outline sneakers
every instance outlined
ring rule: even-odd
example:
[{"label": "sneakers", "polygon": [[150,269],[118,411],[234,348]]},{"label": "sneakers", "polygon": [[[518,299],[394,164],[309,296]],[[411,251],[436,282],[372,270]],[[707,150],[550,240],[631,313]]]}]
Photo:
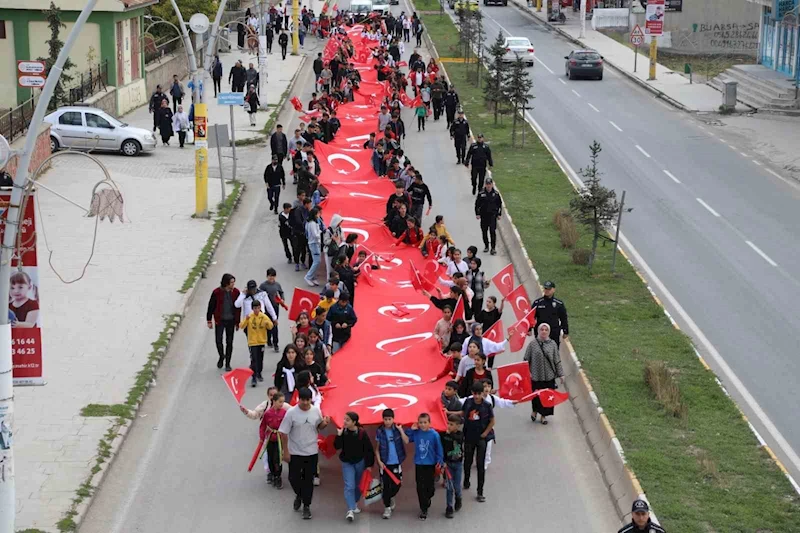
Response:
[{"label": "sneakers", "polygon": [[353,510],[348,510],[346,514],[346,520],[349,522],[353,522],[355,518],[355,515]]},{"label": "sneakers", "polygon": [[259,382],[263,382],[264,380],[264,379],[260,373],[257,377],[257,379]]},{"label": "sneakers", "polygon": [[320,480],[319,476],[315,476],[313,479],[313,485],[316,486],[320,486]]},{"label": "sneakers", "polygon": [[455,499],[455,503],[454,510],[457,512],[461,510],[462,506],[462,498],[460,497],[456,497]]},{"label": "sneakers", "polygon": [[382,517],[383,519],[387,519],[391,518],[392,514],[392,508],[390,507],[386,507],[383,512]]},{"label": "sneakers", "polygon": [[486,500],[486,499],[484,495],[479,493],[476,498],[478,502],[485,502]]},{"label": "sneakers", "polygon": [[393,511],[395,509],[396,505],[395,498],[391,498],[390,503],[390,509]]},{"label": "sneakers", "polygon": [[490,255],[496,255],[497,253],[495,249],[492,249],[490,253]]},{"label": "sneakers", "polygon": [[220,369],[223,367],[224,360],[224,356],[220,356],[217,363],[217,368]]},{"label": "sneakers", "polygon": [[274,476],[273,480],[273,484],[276,489],[281,490],[283,487],[282,477],[279,474],[278,476]]},{"label": "sneakers", "polygon": [[419,515],[419,520],[423,521],[427,520],[427,511],[422,511]]},{"label": "sneakers", "polygon": [[352,511],[356,514],[359,514],[363,511],[358,507],[356,506]]},{"label": "sneakers", "polygon": [[267,476],[267,483],[269,484],[273,484],[275,480],[275,478],[273,474],[272,473],[268,473]]},{"label": "sneakers", "polygon": [[293,506],[294,511],[299,511],[301,507],[302,503],[302,501],[300,496],[296,496],[294,501]]},{"label": "sneakers", "polygon": [[295,270],[296,272],[300,271],[300,267],[299,263],[295,263]]},{"label": "sneakers", "polygon": [[303,508],[302,514],[302,518],[305,520],[310,520],[312,517],[310,507],[307,506]]},{"label": "sneakers", "polygon": [[446,518],[451,519],[454,517],[454,512],[453,508],[448,506],[446,509],[445,514]]},{"label": "sneakers", "polygon": [[290,258],[287,259],[287,264],[292,264],[293,262],[294,261]]},{"label": "sneakers", "polygon": [[488,245],[484,247],[483,251],[484,253],[488,253],[489,251],[489,247]]},{"label": "sneakers", "polygon": [[471,485],[470,486],[470,481],[467,479],[465,479],[463,483],[463,487],[465,490],[469,489]]},{"label": "sneakers", "polygon": [[275,344],[274,347],[274,352],[278,353],[280,350],[277,344]]},{"label": "sneakers", "polygon": [[252,378],[251,385],[251,387],[256,387],[257,385],[257,379],[254,375]]}]

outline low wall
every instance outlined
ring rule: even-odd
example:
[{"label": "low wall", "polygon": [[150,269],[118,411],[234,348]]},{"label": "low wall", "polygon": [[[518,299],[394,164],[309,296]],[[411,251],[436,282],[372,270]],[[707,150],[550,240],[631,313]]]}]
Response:
[{"label": "low wall", "polygon": [[146,87],[146,83],[144,79],[139,79],[129,84],[117,89],[117,107],[116,112],[117,116],[122,116],[135,109],[148,103],[149,97]]},{"label": "low wall", "polygon": [[[45,159],[51,155],[50,144],[50,135],[49,137],[50,126],[48,123],[44,123],[39,126],[39,131],[32,158],[29,167],[29,172],[35,171]],[[13,176],[16,176],[19,158],[19,155],[12,155],[6,166],[6,171]],[[12,151],[21,151],[25,143],[25,137],[23,136],[11,144]]]},{"label": "low wall", "polygon": [[145,91],[147,99],[154,92],[157,85],[161,85],[163,90],[167,92],[172,80],[174,74],[178,75],[179,79],[184,79],[189,73],[187,56],[181,48],[177,54],[163,56],[160,61],[156,61],[145,67],[146,90]]},{"label": "low wall", "polygon": [[84,103],[100,109],[113,116],[117,116],[117,91],[116,87],[109,86],[103,91],[91,96],[90,98],[86,99]]}]

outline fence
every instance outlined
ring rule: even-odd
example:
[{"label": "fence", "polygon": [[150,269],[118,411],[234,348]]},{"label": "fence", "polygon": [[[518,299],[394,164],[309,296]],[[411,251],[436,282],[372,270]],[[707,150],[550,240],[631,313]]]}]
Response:
[{"label": "fence", "polygon": [[0,134],[10,143],[26,133],[34,112],[36,103],[38,100],[38,93],[33,97],[14,108],[8,109],[8,111],[0,115]]},{"label": "fence", "polygon": [[96,93],[106,88],[108,84],[108,62],[106,60],[94,67],[90,67],[87,71],[80,73],[81,74],[73,79],[77,79],[77,85],[73,86],[68,89],[67,102],[69,106],[82,101]]},{"label": "fence", "polygon": [[152,34],[146,34],[143,39],[144,45],[145,66],[160,60],[165,55],[171,54],[177,49],[183,47],[183,42],[181,37],[172,37],[165,41],[159,43]]}]

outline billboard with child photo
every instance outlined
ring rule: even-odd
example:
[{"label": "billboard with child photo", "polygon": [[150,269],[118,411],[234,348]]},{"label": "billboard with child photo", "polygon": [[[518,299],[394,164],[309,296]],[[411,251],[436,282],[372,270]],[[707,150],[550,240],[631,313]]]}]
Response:
[{"label": "billboard with child photo", "polygon": [[[12,325],[12,346],[13,376],[15,385],[34,385],[43,383],[41,333],[41,314],[39,296],[39,282],[36,247],[35,205],[32,197],[26,204],[22,223],[20,229],[19,249],[12,265],[9,290],[9,321]],[[3,217],[7,216],[10,193],[3,191],[0,195],[0,207]],[[3,234],[0,228],[0,241]]]}]

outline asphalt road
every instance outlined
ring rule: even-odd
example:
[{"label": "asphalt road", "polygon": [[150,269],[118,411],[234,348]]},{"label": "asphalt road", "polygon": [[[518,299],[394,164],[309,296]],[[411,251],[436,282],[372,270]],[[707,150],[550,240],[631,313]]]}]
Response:
[{"label": "asphalt road", "polygon": [[[257,441],[257,424],[241,415],[219,376],[212,333],[205,326],[206,297],[226,270],[234,273],[240,286],[250,278],[261,280],[267,266],[276,265],[283,288],[289,292],[294,285],[304,286],[299,275],[286,265],[278,239],[276,217],[266,212],[262,178],[258,174],[246,176],[249,188],[222,242],[216,260],[180,328],[159,373],[157,386],[152,390],[80,529],[81,533],[122,533],[135,532],[212,533],[235,531],[285,531],[307,526],[291,508],[293,495],[288,486],[279,492],[268,486],[258,466],[249,475],[245,469]],[[413,481],[407,482],[399,494],[397,511],[390,522],[381,520],[382,505],[372,506],[352,524],[345,523],[339,458],[322,462],[322,485],[315,490],[312,526],[324,523],[328,531],[380,529],[387,531],[463,531],[466,522],[473,530],[524,531],[534,524],[542,531],[576,530],[598,532],[616,531],[620,524],[576,417],[569,404],[563,404],[547,427],[529,421],[529,406],[523,405],[498,412],[498,440],[487,479],[485,505],[466,495],[464,508],[453,521],[444,518],[444,491],[438,489],[429,523],[420,525]],[[430,217],[443,213],[455,239],[464,248],[473,243],[480,245],[479,228],[469,207],[473,202],[466,168],[455,165],[455,155],[442,121],[432,124],[424,134],[413,131],[411,111],[404,112],[409,133],[404,146],[432,189],[435,207]],[[233,366],[246,366],[248,359],[245,337],[237,332]],[[502,249],[497,257],[486,256],[483,269],[490,275],[509,263]],[[243,403],[253,407],[264,398],[265,385],[247,392]],[[310,97],[310,63],[299,86],[308,88],[297,93],[304,102]],[[290,109],[278,122],[296,125],[296,115]],[[286,319],[280,321],[280,334],[284,342],[290,338]],[[266,368],[275,368],[277,354],[267,354]],[[506,363],[521,360],[522,353],[504,355]],[[262,151],[261,164],[267,164],[268,150]],[[293,187],[289,186],[285,198],[292,195]]]},{"label": "asphalt road", "polygon": [[[482,7],[488,46],[498,33],[531,38],[538,60],[531,70],[534,82],[531,114],[575,171],[589,163],[589,146],[595,139],[603,145],[600,164],[606,186],[627,191],[626,205],[635,208],[623,221],[623,233],[710,342],[706,345],[661,291],[657,291],[685,332],[692,334],[700,350],[756,426],[797,478],[800,464],[790,456],[756,410],[759,405],[792,448],[800,451],[800,426],[796,422],[796,405],[800,404],[800,391],[796,386],[800,365],[797,356],[800,343],[800,315],[795,311],[800,297],[800,208],[800,187],[777,177],[771,169],[736,148],[736,140],[717,132],[707,117],[696,118],[665,105],[606,65],[604,81],[567,80],[564,56],[577,47],[513,7]],[[715,349],[757,402],[756,408],[734,387],[735,381],[715,360]]]}]

